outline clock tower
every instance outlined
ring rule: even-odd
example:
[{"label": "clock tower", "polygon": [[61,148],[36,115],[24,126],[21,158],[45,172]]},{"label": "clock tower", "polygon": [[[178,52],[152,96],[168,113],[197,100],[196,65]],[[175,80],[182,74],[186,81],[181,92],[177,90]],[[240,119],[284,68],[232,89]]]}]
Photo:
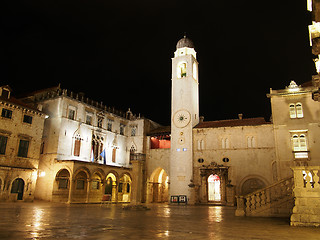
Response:
[{"label": "clock tower", "polygon": [[178,41],[172,62],[172,99],[171,122],[171,143],[170,166],[170,196],[187,196],[188,201],[194,202],[193,189],[193,137],[192,133],[193,127],[199,123],[199,101],[198,78],[198,63],[196,59],[196,51],[195,53],[193,42],[185,36],[180,40]]}]

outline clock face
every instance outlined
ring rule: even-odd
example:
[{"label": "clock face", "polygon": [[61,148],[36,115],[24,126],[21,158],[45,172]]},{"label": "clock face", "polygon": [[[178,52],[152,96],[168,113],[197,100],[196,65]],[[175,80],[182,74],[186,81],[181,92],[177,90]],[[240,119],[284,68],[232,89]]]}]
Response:
[{"label": "clock face", "polygon": [[181,128],[187,126],[189,124],[190,120],[190,113],[186,110],[180,110],[176,112],[173,117],[173,121],[176,126],[177,127]]}]

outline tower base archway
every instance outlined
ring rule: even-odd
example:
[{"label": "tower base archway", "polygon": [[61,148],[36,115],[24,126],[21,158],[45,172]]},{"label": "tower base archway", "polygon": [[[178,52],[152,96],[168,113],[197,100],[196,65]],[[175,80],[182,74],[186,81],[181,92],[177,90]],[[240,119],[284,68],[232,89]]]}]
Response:
[{"label": "tower base archway", "polygon": [[159,203],[168,202],[168,182],[169,178],[167,174],[164,169],[160,168],[157,168],[151,175],[151,176],[148,183],[148,197],[147,201],[150,203]]}]

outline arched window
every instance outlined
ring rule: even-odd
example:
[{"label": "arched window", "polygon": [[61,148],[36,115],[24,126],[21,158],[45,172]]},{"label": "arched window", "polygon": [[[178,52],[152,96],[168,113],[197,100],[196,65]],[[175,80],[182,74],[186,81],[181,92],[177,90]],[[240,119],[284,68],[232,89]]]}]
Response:
[{"label": "arched window", "polygon": [[197,66],[195,62],[193,64],[193,77],[195,80],[199,80],[198,79],[197,75],[198,76]]},{"label": "arched window", "polygon": [[290,104],[289,107],[290,114],[290,118],[296,118],[297,117],[296,112],[295,104]]},{"label": "arched window", "polygon": [[186,77],[187,75],[187,63],[185,62],[180,63],[178,64],[177,75],[178,78]]},{"label": "arched window", "polygon": [[303,113],[302,104],[301,103],[297,103],[296,106],[296,112],[297,118],[303,118]]},{"label": "arched window", "polygon": [[294,135],[292,136],[293,150],[295,151],[299,151],[300,149],[299,139],[298,135]]},{"label": "arched window", "polygon": [[307,151],[307,142],[306,135],[304,134],[299,134],[301,135],[295,134],[292,137],[293,151]]},{"label": "arched window", "polygon": [[289,109],[290,117],[291,119],[296,118],[303,118],[303,111],[302,104],[300,103],[295,103],[297,104],[292,103],[289,105]]},{"label": "arched window", "polygon": [[67,189],[69,184],[69,179],[70,175],[68,171],[69,170],[64,169],[60,171],[56,177],[56,181],[58,182],[58,189]]}]

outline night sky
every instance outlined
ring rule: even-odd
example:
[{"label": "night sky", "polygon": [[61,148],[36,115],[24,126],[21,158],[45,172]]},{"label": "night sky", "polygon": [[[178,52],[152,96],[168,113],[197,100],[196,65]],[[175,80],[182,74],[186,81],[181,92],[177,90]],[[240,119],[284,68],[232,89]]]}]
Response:
[{"label": "night sky", "polygon": [[125,111],[130,107],[134,113],[139,113],[155,121],[165,125],[170,124],[171,101],[171,62],[177,41],[186,33],[189,38],[193,40],[199,65],[200,115],[204,115],[206,120],[235,119],[240,112],[246,117],[260,117],[270,118],[270,102],[266,96],[270,88],[281,89],[289,85],[291,79],[300,84],[310,80],[314,70],[307,26],[312,20],[306,9],[306,1],[294,1],[284,0],[270,1],[236,0],[220,1],[130,0],[89,0],[58,0],[20,1],[4,0],[0,9],[1,22],[0,27],[1,42],[0,53],[0,85],[9,84],[13,89],[13,94],[18,95],[25,92],[54,86],[61,82],[61,87],[78,92],[83,92],[90,98]]}]

